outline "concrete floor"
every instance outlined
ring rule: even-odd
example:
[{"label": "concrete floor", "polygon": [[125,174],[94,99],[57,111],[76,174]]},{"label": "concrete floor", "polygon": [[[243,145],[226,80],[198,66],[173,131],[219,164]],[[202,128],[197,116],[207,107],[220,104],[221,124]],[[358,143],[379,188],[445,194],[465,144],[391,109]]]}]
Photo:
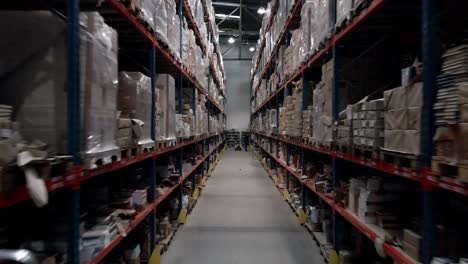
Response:
[{"label": "concrete floor", "polygon": [[227,150],[215,170],[192,213],[188,216],[187,223],[179,229],[167,252],[163,254],[161,264],[288,264],[299,263],[320,264],[324,263],[318,248],[309,233],[299,225],[296,217],[288,206],[282,199],[280,194],[255,156],[249,152],[236,152],[232,150]]}]

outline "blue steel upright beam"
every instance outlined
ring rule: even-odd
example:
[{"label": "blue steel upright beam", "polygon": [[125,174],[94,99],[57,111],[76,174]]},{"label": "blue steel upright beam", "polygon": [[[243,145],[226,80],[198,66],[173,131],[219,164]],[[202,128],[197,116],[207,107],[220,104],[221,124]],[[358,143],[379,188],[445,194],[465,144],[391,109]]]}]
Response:
[{"label": "blue steel upright beam", "polygon": [[[424,69],[423,76],[423,100],[421,138],[421,155],[423,167],[431,168],[432,140],[432,136],[434,132],[434,123],[433,106],[437,89],[436,85],[437,63],[438,59],[436,46],[437,44],[436,25],[437,21],[436,16],[436,0],[422,0],[423,11],[422,18],[422,35],[423,65]],[[432,200],[432,189],[428,186],[423,185],[422,192],[423,226],[423,264],[429,264],[435,253],[435,238],[436,228],[434,222],[434,216]]]},{"label": "blue steel upright beam", "polygon": [[[80,164],[80,71],[80,37],[79,20],[80,4],[79,0],[67,0],[66,6],[67,20],[67,30],[66,32],[67,46],[67,123],[68,150],[73,156],[75,166]],[[79,226],[80,224],[80,187],[78,181],[71,187],[66,190],[67,202],[67,263],[78,264],[80,261],[79,252],[80,230]]]},{"label": "blue steel upright beam", "polygon": [[[156,122],[155,123],[156,116],[156,105],[155,98],[156,94],[155,89],[155,49],[151,47],[150,52],[150,68],[151,90],[151,139],[156,143],[156,128],[155,130]],[[156,180],[155,173],[155,158],[153,157],[147,161],[148,163],[149,185],[148,195],[149,201],[154,201],[155,197]],[[156,244],[156,209],[149,215],[150,229],[150,251],[151,253]]]},{"label": "blue steel upright beam", "polygon": [[[301,112],[302,116],[304,112],[307,108],[307,106],[306,102],[308,90],[307,89],[307,83],[308,81],[307,76],[303,71],[302,76],[302,114]],[[301,147],[301,169],[302,175],[305,175],[306,171],[306,165],[305,148]],[[305,190],[306,188],[304,184],[302,184],[301,189],[301,204],[303,209],[305,209],[306,203],[306,192]],[[302,128],[304,132],[304,117],[302,117]]]},{"label": "blue steel upright beam", "polygon": [[[183,46],[182,39],[183,41],[182,34],[183,17],[182,10],[183,0],[179,0],[178,3],[178,13],[180,22],[179,26],[180,30],[179,38],[180,36],[180,55],[182,59]],[[182,93],[183,81],[182,72],[179,72],[179,77],[178,98],[178,110],[180,115],[182,115],[183,111]],[[179,164],[178,162],[179,171],[181,178],[183,175],[182,167],[183,161],[183,150],[182,146],[179,150],[179,159],[178,157]],[[179,211],[182,207],[183,183],[181,183],[180,186],[178,195],[179,209]]]}]

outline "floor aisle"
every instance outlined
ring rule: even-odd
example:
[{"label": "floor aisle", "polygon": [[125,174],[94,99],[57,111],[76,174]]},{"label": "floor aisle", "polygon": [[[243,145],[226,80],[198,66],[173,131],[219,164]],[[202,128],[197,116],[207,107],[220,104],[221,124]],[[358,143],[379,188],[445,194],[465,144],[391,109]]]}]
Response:
[{"label": "floor aisle", "polygon": [[249,152],[236,152],[232,150],[227,150],[221,159],[192,213],[187,219],[187,223],[179,229],[167,252],[162,257],[161,264],[287,264],[300,263],[319,264],[323,263],[319,250],[309,233],[299,225],[296,217],[288,206],[282,199],[279,193],[254,155]]}]

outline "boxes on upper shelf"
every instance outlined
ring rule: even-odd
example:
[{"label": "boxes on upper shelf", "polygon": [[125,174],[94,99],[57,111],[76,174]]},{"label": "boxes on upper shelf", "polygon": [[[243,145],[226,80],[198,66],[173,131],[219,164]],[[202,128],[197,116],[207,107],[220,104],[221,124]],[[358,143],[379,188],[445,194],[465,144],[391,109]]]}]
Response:
[{"label": "boxes on upper shelf", "polygon": [[[13,60],[9,65],[11,71],[1,82],[2,89],[14,91],[3,96],[0,102],[13,105],[16,115],[16,120],[19,124],[19,132],[26,140],[31,141],[37,139],[47,143],[50,151],[56,153],[67,153],[67,105],[65,84],[66,74],[65,60],[66,56],[65,37],[65,23],[54,15],[46,12],[8,12],[2,15],[2,19],[9,20],[14,18],[18,23],[13,24],[16,29],[6,28],[9,32],[10,41],[4,51],[16,46],[13,42],[25,43],[24,38],[43,39],[48,40],[38,50],[38,46],[17,44],[25,49],[17,50],[22,54],[17,62],[24,66],[16,68]],[[81,44],[81,55],[80,60],[82,67],[80,79],[82,96],[80,101],[81,121],[81,136],[80,140],[82,156],[86,161],[84,165],[92,167],[96,161],[110,162],[113,155],[118,158],[120,154],[115,144],[115,124],[118,74],[117,65],[117,32],[105,24],[103,18],[96,12],[80,14],[80,23],[84,26],[80,32]],[[18,37],[10,35],[14,31],[22,34]],[[34,25],[35,31],[29,30]]]},{"label": "boxes on upper shelf", "polygon": [[144,148],[150,149],[154,146],[154,142],[151,138],[151,127],[152,123],[151,118],[151,82],[150,78],[139,72],[119,72],[119,79],[118,102],[118,109],[120,112],[120,117],[140,120],[144,123],[141,127],[141,135],[138,139],[138,144]]}]

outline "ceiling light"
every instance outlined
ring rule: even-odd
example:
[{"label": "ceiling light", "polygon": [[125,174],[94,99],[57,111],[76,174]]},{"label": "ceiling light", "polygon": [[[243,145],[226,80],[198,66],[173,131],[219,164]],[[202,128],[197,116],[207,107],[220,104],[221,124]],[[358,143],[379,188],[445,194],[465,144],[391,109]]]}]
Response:
[{"label": "ceiling light", "polygon": [[231,36],[228,40],[228,43],[233,44],[235,41],[236,40],[232,37]]},{"label": "ceiling light", "polygon": [[215,14],[215,15],[217,18],[226,19],[240,19],[240,16],[234,15],[219,14]]},{"label": "ceiling light", "polygon": [[262,14],[266,13],[266,9],[264,7],[260,7],[257,12],[258,12],[258,14],[264,15]]},{"label": "ceiling light", "polygon": [[255,50],[255,49],[252,45],[249,49],[250,52],[254,52]]}]

